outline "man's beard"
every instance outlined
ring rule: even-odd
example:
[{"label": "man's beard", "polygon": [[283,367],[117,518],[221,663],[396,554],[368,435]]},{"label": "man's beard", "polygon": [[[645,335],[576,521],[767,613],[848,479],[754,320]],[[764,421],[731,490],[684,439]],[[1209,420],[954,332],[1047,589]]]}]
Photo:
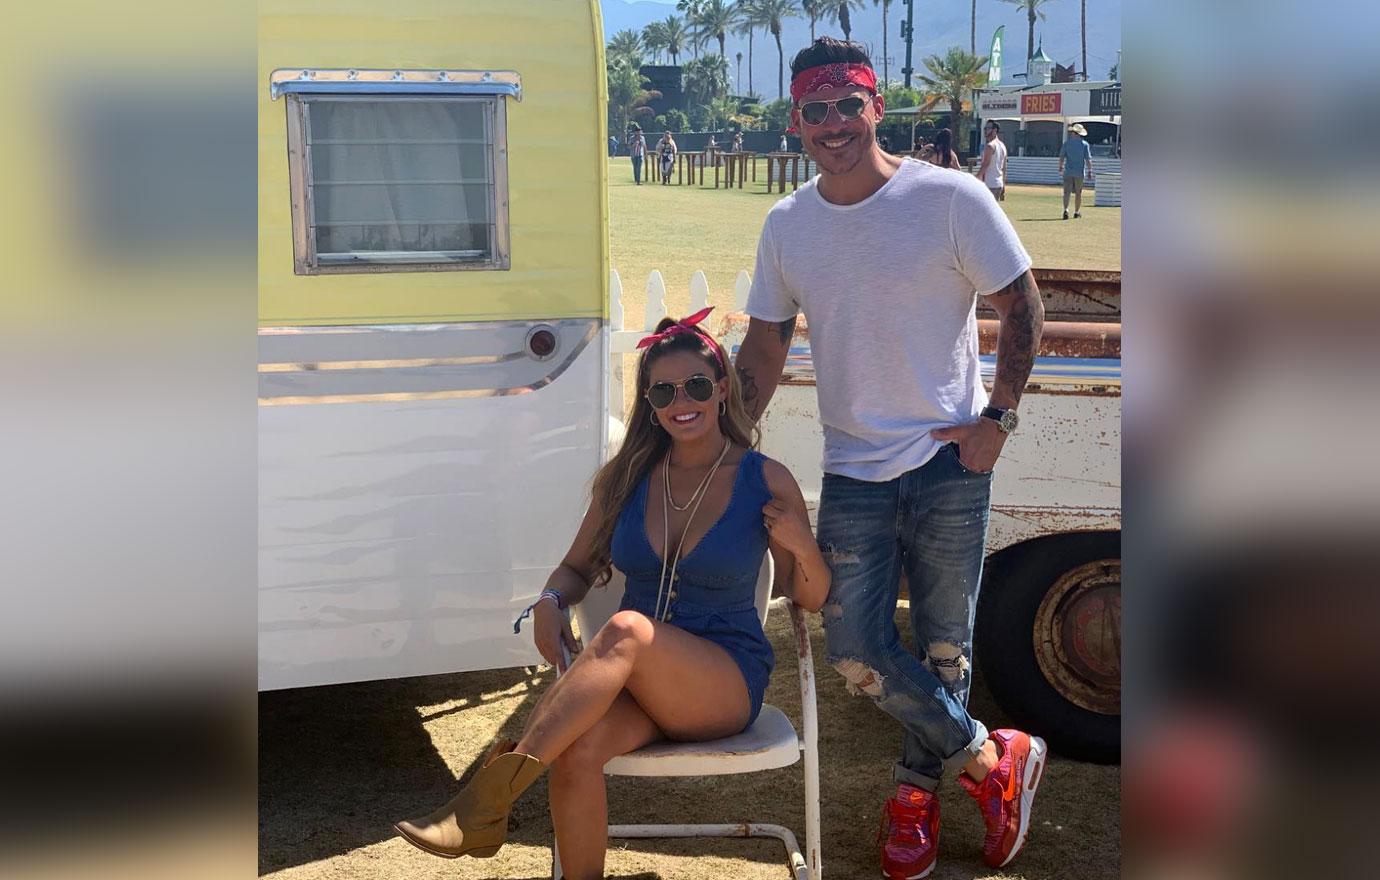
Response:
[{"label": "man's beard", "polygon": [[[844,175],[851,171],[874,149],[876,142],[875,129],[868,127],[856,135],[856,139],[850,150],[856,150],[856,157],[844,167],[839,167],[840,163],[848,161],[846,157],[830,157],[831,161],[823,161],[813,150],[809,150],[809,155],[820,169],[836,176]],[[820,146],[820,153],[827,152]]]}]

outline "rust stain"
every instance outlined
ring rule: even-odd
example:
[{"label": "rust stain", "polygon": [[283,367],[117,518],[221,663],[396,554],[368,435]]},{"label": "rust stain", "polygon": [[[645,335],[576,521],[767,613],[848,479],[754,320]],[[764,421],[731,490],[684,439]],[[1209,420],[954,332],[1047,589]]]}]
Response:
[{"label": "rust stain", "polygon": [[[1076,322],[1055,321],[1045,323],[1038,355],[1046,357],[1094,358],[1121,359],[1121,327],[1120,323]],[[978,323],[981,354],[991,354],[996,353],[1000,322],[994,319],[981,319]]]}]

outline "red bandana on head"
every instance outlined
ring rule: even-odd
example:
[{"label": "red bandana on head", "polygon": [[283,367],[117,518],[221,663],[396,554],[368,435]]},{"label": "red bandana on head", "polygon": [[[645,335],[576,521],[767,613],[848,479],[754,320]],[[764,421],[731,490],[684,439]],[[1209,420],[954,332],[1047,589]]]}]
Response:
[{"label": "red bandana on head", "polygon": [[877,82],[875,72],[867,65],[838,62],[810,67],[793,77],[790,89],[793,101],[798,104],[803,96],[811,92],[830,87],[841,86],[861,86],[875,93]]},{"label": "red bandana on head", "polygon": [[[863,64],[837,62],[807,68],[794,76],[790,87],[793,103],[798,107],[804,95],[825,88],[841,86],[856,86],[865,88],[876,94],[877,79],[874,71],[870,66]],[[795,133],[797,129],[793,126],[786,130],[790,133]]]}]

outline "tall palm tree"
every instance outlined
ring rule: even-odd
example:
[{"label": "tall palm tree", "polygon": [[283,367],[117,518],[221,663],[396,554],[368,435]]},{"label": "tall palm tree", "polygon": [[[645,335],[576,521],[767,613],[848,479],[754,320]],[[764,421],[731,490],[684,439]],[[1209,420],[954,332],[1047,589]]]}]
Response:
[{"label": "tall palm tree", "polygon": [[838,23],[844,34],[845,40],[851,40],[851,11],[855,9],[860,10],[865,8],[866,0],[832,0],[826,8],[828,16]]},{"label": "tall palm tree", "polygon": [[653,60],[659,63],[666,44],[665,33],[666,24],[660,21],[656,21],[644,26],[642,33],[642,42],[647,51],[653,55]]},{"label": "tall palm tree", "polygon": [[970,35],[970,53],[975,54],[976,52],[975,44],[976,26],[976,10],[977,0],[971,0]]},{"label": "tall palm tree", "polygon": [[[705,0],[677,0],[676,7],[678,11],[685,13],[685,19],[688,26],[693,30],[702,8],[705,4]],[[698,51],[701,43],[691,33],[691,44],[694,58],[698,58]]]},{"label": "tall palm tree", "polygon": [[698,37],[705,44],[711,39],[717,39],[720,57],[726,61],[725,41],[727,33],[733,30],[739,19],[740,9],[729,0],[705,0],[694,23]]},{"label": "tall palm tree", "polygon": [[811,43],[816,39],[816,22],[826,17],[826,10],[834,0],[800,0],[805,16],[809,18],[810,25]]},{"label": "tall palm tree", "polygon": [[671,58],[673,65],[679,65],[679,56],[684,50],[690,39],[690,35],[686,28],[684,18],[672,15],[662,23],[664,27],[663,36],[664,44],[667,52]]},{"label": "tall palm tree", "polygon": [[751,14],[756,22],[774,37],[778,51],[778,88],[779,98],[784,98],[784,53],[781,38],[784,20],[801,16],[802,12],[799,0],[754,0],[751,6]]},{"label": "tall palm tree", "polygon": [[631,59],[637,62],[634,67],[639,66],[642,58],[643,44],[642,36],[636,31],[629,29],[624,29],[614,34],[607,47],[608,56]]},{"label": "tall palm tree", "polygon": [[691,104],[707,106],[714,98],[726,96],[728,89],[728,65],[726,59],[711,54],[688,62],[684,69],[684,91]]},{"label": "tall palm tree", "polygon": [[1046,19],[1046,15],[1042,8],[1054,0],[1002,0],[1002,2],[1008,3],[1027,13],[1028,21],[1028,47],[1026,57],[1028,59],[1034,56],[1035,46],[1034,29],[1037,17],[1042,21]]},{"label": "tall palm tree", "polygon": [[950,105],[950,128],[953,134],[956,153],[960,143],[964,143],[963,111],[962,106],[964,99],[971,95],[973,89],[982,86],[986,76],[984,69],[989,58],[978,57],[956,46],[950,48],[944,56],[933,55],[926,58],[923,63],[930,72],[929,76],[921,75],[917,78]]},{"label": "tall palm tree", "polygon": [[[741,89],[741,65],[743,57],[743,53],[741,51],[737,51],[735,56],[736,58],[736,68],[735,83],[738,89]],[[750,76],[751,74],[751,66],[750,68]]]},{"label": "tall palm tree", "polygon": [[883,28],[883,44],[882,61],[884,70],[883,77],[883,84],[889,81],[888,38],[889,29],[888,18],[889,7],[893,0],[873,0],[874,4],[882,8]]},{"label": "tall palm tree", "polygon": [[[749,64],[748,94],[754,94],[753,83],[753,48],[755,31],[760,25],[754,14],[755,0],[739,0],[737,7],[739,11],[739,24],[734,32],[740,36],[745,34],[748,38],[748,51],[747,55]],[[741,76],[739,85],[741,89]]]}]

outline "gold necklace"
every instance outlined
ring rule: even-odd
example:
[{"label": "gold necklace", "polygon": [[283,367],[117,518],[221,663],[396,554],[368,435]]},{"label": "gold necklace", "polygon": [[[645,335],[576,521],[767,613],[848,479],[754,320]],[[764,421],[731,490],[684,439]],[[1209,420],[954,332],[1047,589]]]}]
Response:
[{"label": "gold necklace", "polygon": [[[714,466],[701,481],[692,494],[692,498],[683,506],[677,505],[671,494],[671,486],[669,474],[670,456],[669,450],[663,469],[664,492],[672,508],[679,512],[689,509],[699,495],[706,490],[714,469],[718,467],[718,461]],[[718,460],[721,463],[732,442],[725,437],[725,446]]]},{"label": "gold necklace", "polygon": [[[668,581],[667,575],[668,559],[670,551],[669,536],[669,486],[667,491],[663,493],[663,537],[662,566],[654,614],[656,620],[664,622],[670,611],[670,598],[668,594],[665,609],[662,608],[662,599],[669,586],[673,588],[677,568],[691,524],[706,493],[700,491],[692,500],[692,508],[679,540],[674,557],[670,561],[670,576]],[[706,478],[704,485],[708,485],[709,480],[722,464],[730,445],[726,438],[725,446]],[[669,466],[669,452],[666,460]]]}]

